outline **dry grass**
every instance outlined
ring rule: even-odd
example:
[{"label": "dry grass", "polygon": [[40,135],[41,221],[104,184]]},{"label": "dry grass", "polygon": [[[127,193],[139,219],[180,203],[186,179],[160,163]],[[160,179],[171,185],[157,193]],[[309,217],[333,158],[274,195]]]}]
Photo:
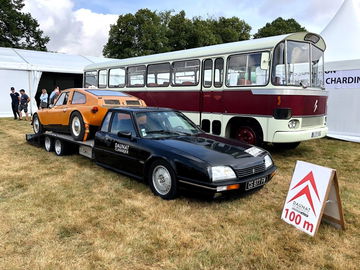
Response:
[{"label": "dry grass", "polygon": [[[303,143],[296,150],[272,153],[279,169],[277,176],[264,188],[250,195],[231,199],[209,201],[184,195],[175,201],[165,201],[153,196],[148,187],[144,184],[99,167],[89,160],[78,155],[59,157],[42,149],[29,145],[25,142],[24,133],[32,131],[28,122],[0,118],[0,269],[357,269],[360,258],[360,182],[360,144],[324,139]],[[339,180],[347,230],[339,231],[325,224],[321,225],[316,236],[312,238],[282,221],[280,215],[295,163],[298,159],[338,169]]]}]

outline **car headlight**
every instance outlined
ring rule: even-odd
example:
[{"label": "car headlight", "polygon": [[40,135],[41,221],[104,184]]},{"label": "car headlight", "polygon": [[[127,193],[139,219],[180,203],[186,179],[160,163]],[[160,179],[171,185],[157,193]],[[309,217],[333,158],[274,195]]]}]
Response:
[{"label": "car headlight", "polygon": [[217,166],[213,167],[210,167],[210,170],[211,178],[213,182],[217,181],[221,181],[225,180],[232,179],[236,178],[236,175],[232,168],[231,168],[228,166]]},{"label": "car headlight", "polygon": [[267,154],[264,158],[265,166],[266,169],[270,167],[270,165],[271,167],[273,163],[271,157],[268,155]]}]

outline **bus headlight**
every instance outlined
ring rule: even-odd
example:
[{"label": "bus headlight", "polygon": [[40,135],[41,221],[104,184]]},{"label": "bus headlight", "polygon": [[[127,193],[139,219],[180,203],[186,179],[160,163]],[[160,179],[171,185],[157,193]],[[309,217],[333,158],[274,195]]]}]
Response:
[{"label": "bus headlight", "polygon": [[271,157],[268,155],[267,154],[264,158],[265,167],[266,169],[270,167],[270,165],[271,167],[273,163]]},{"label": "bus headlight", "polygon": [[291,129],[294,129],[298,127],[299,127],[299,122],[300,124],[299,120],[295,119],[292,120],[291,119],[288,123],[288,127]]},{"label": "bus headlight", "polygon": [[226,180],[231,179],[235,179],[236,177],[236,175],[232,168],[231,168],[228,166],[216,166],[214,167],[210,167],[210,172],[211,178],[213,182]]}]

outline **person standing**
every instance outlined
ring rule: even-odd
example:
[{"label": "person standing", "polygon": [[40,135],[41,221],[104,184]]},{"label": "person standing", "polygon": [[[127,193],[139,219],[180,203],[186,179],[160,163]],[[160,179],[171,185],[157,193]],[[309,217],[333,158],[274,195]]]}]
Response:
[{"label": "person standing", "polygon": [[42,93],[40,97],[40,105],[39,109],[43,109],[48,107],[48,94],[46,90],[47,89],[42,89]]},{"label": "person standing", "polygon": [[26,94],[24,89],[21,89],[20,92],[21,96],[19,98],[20,103],[19,106],[19,120],[22,120],[22,111],[23,109],[26,115],[26,119],[28,122],[28,104],[30,101],[30,99],[28,95]]},{"label": "person standing", "polygon": [[14,87],[11,87],[11,94],[10,92],[11,102],[12,109],[14,116],[15,121],[19,115],[18,109],[19,103],[19,96],[20,96],[18,92],[16,92]]},{"label": "person standing", "polygon": [[55,101],[60,94],[60,91],[59,86],[56,86],[54,90],[51,92],[50,97],[50,101],[49,99],[50,105],[52,105],[56,102]]}]

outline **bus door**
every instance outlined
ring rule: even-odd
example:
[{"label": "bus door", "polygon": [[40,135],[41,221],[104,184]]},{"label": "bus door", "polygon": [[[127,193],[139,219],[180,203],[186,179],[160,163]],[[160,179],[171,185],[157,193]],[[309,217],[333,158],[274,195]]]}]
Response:
[{"label": "bus door", "polygon": [[203,70],[200,105],[201,111],[201,116],[200,122],[202,121],[204,114],[209,113],[224,113],[223,92],[224,64],[224,58],[217,58],[215,59],[205,59],[203,62]]}]

